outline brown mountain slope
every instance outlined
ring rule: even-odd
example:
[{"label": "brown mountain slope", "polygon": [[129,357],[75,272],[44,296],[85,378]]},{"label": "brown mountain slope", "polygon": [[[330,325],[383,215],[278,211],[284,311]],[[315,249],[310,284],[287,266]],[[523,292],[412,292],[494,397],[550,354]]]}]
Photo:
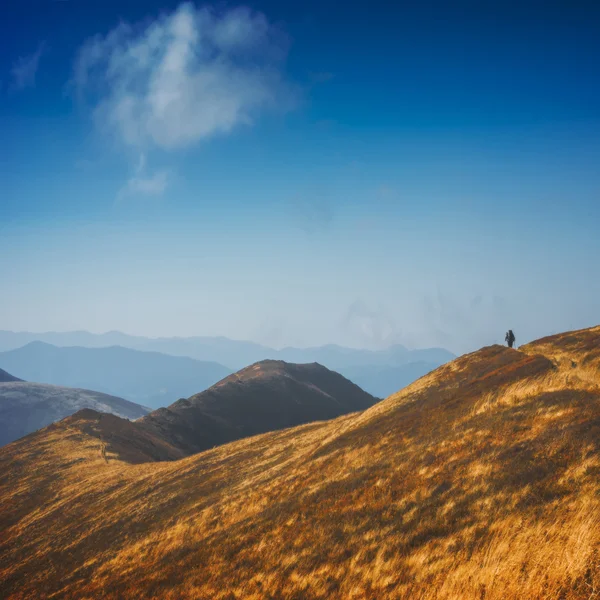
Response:
[{"label": "brown mountain slope", "polygon": [[0,450],[0,596],[7,598],[59,598],[338,599],[589,599],[600,589],[600,377],[592,367],[598,359],[600,327],[532,343],[518,351],[496,346],[457,359],[362,413],[245,439],[177,461],[132,465],[110,454],[108,463],[102,458],[96,438],[84,432],[61,432],[64,422]]},{"label": "brown mountain slope", "polygon": [[250,366],[224,379],[207,390],[189,398],[180,400],[168,407],[157,410],[139,420],[138,425],[145,430],[166,440],[186,454],[196,453],[218,445],[246,437],[319,420],[327,420],[372,406],[377,400],[344,377],[316,363],[306,364],[293,364],[282,361],[266,360]]}]

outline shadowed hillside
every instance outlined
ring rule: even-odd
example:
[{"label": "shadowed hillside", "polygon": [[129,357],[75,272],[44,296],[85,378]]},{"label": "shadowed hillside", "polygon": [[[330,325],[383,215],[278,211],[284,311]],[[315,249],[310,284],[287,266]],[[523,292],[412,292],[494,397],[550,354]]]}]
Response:
[{"label": "shadowed hillside", "polygon": [[23,381],[11,375],[5,371],[1,369],[0,370],[0,383],[11,382],[16,382]]},{"label": "shadowed hillside", "polygon": [[340,375],[317,364],[298,365],[269,360],[252,365],[230,376],[208,389],[186,400],[182,399],[167,408],[155,411],[139,421],[139,426],[161,437],[188,454],[194,453],[245,437],[315,421],[331,419],[347,413],[365,409],[373,405],[377,400]]},{"label": "shadowed hillside", "polygon": [[98,440],[101,457],[108,463],[109,457],[118,459],[124,462],[132,464],[160,461],[169,461],[183,458],[185,454],[171,445],[165,440],[137,427],[135,423],[112,414],[103,413],[90,409],[83,409],[59,423],[50,426],[49,431],[56,432],[60,435],[64,431],[77,435],[82,434],[92,439]]},{"label": "shadowed hillside", "polygon": [[515,350],[495,345],[455,360],[362,413],[248,438],[173,462],[130,464],[124,453],[103,451],[97,437],[64,421],[0,450],[0,596],[5,597],[117,598],[304,599],[535,599],[588,600],[600,589],[600,328],[547,338]]}]

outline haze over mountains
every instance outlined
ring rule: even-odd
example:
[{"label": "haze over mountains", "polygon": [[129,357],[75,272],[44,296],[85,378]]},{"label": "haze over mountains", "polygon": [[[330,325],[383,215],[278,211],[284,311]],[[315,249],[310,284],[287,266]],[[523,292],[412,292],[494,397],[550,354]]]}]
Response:
[{"label": "haze over mountains", "polygon": [[204,361],[215,361],[233,370],[238,370],[261,360],[270,359],[296,363],[318,362],[334,370],[345,367],[369,365],[392,366],[419,361],[444,363],[455,357],[452,353],[442,348],[433,348],[410,350],[398,344],[384,350],[375,351],[341,347],[333,344],[318,347],[302,348],[293,348],[289,347],[279,350],[248,341],[232,340],[224,337],[152,338],[130,335],[115,331],[102,334],[95,334],[84,331],[33,333],[0,330],[0,351],[16,349],[34,341],[40,341],[56,346],[76,346],[94,348],[117,346],[141,350],[159,352],[176,356],[184,356]]},{"label": "haze over mountains", "polygon": [[[339,395],[329,397],[326,392],[301,405],[269,404],[278,390],[269,388],[266,377],[242,384],[239,378],[227,379],[224,387],[205,394],[201,393],[232,373],[228,368],[213,361],[201,361],[187,357],[115,346],[106,347],[56,346],[40,341],[30,341],[24,346],[0,353],[0,363],[20,378],[0,370],[0,381],[28,380],[31,384],[0,388],[0,400],[4,422],[0,432],[0,442],[4,444],[86,407],[134,419],[146,414],[148,410],[168,406],[179,400],[176,411],[172,407],[158,422],[153,415],[147,422],[155,427],[165,428],[167,422],[182,435],[181,443],[167,457],[179,456],[178,451],[197,451],[244,436],[315,420],[332,418],[349,411],[362,409],[374,402],[373,396],[381,398],[406,385],[435,368],[450,353],[437,349],[410,351],[400,346],[377,352],[349,349],[331,345],[318,348],[273,350],[252,343],[231,341],[224,338],[195,338],[151,341],[140,338],[132,338],[139,345],[154,344],[174,352],[187,350],[198,355],[207,355],[214,350],[218,356],[228,356],[233,364],[247,355],[282,354],[300,359],[307,356],[316,356],[332,364],[340,365],[340,373],[368,392],[359,403]],[[81,342],[93,345],[111,342],[131,342],[130,336],[117,333],[95,336],[82,331],[71,334],[44,334],[40,335],[56,342]],[[25,341],[37,334],[14,334],[0,331],[0,339],[5,346]],[[263,395],[265,409],[253,415],[257,405],[248,410],[243,398],[254,393]],[[226,417],[223,422],[214,411],[215,403],[224,402],[218,411],[233,411],[232,401],[239,416],[233,425]],[[191,414],[195,426],[203,431],[203,442],[197,442],[194,435],[185,431]],[[295,381],[294,376],[283,372],[288,387]],[[410,362],[412,358],[420,356],[434,361]],[[182,410],[190,401],[195,411]],[[297,390],[289,395],[290,400],[300,394]],[[285,365],[283,361],[271,361],[273,365]],[[272,366],[267,372],[281,374]],[[127,399],[131,404],[128,410],[123,406]]]},{"label": "haze over mountains", "polygon": [[265,358],[274,358],[266,355],[276,351],[252,342],[236,341],[218,337],[162,338],[149,338],[130,335],[115,331],[99,334],[93,334],[85,331],[36,333],[22,332],[0,331],[0,351],[15,349],[34,341],[40,341],[60,347],[68,347],[73,346],[93,348],[116,346],[147,351],[153,351],[176,356],[183,356],[205,361],[214,361],[222,364],[234,371]]},{"label": "haze over mountains", "polygon": [[108,440],[105,432],[138,424],[83,411],[0,450],[0,595],[5,598],[55,596],[63,598],[249,598],[332,598],[514,600],[525,598],[587,600],[600,583],[597,549],[600,545],[600,327],[545,338],[516,350],[494,345],[455,360],[365,411],[247,438],[174,461],[153,462],[139,450],[160,443],[160,433],[144,432],[144,441],[122,435]]},{"label": "haze over mountains", "polygon": [[[346,348],[334,345],[309,348],[286,348],[278,350],[250,342],[230,340],[222,337],[159,338],[154,339],[128,335],[118,332],[95,334],[81,331],[61,333],[35,333],[0,331],[0,351],[17,349],[34,341],[40,341],[60,347],[72,347],[102,348],[116,346],[145,351],[152,351],[175,356],[193,358],[204,362],[217,363],[226,367],[229,371],[215,369],[221,377],[260,361],[269,359],[301,364],[316,362],[338,372],[359,384],[368,392],[379,397],[385,397],[422,375],[453,358],[453,354],[441,348],[434,348],[410,350],[400,345],[377,351]],[[148,398],[147,391],[135,392],[130,388],[117,387],[109,391],[134,401],[153,406],[165,406],[179,397],[185,397],[202,390],[218,380],[207,377],[208,385],[194,389],[187,388],[181,393],[159,395]],[[53,380],[47,382],[71,385],[70,381]],[[79,385],[93,388],[96,386],[87,380]],[[169,389],[174,387],[170,384],[163,386]]]},{"label": "haze over mountains", "polygon": [[369,365],[341,368],[339,372],[365,390],[377,397],[382,399],[403,388],[430,372],[443,363],[418,361],[404,365],[392,366],[385,366]]},{"label": "haze over mountains", "polygon": [[228,368],[214,362],[204,362],[185,357],[178,357],[152,352],[143,352],[120,347],[94,348],[68,347],[56,347],[43,342],[32,342],[23,347],[0,353],[0,364],[23,379],[42,383],[90,389],[124,398],[133,402],[154,408],[167,405],[180,398],[187,397],[207,388],[232,372]]}]

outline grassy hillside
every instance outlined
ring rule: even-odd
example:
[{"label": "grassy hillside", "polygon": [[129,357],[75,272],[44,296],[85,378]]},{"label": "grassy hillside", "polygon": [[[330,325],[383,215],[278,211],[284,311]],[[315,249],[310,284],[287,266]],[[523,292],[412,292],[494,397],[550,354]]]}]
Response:
[{"label": "grassy hillside", "polygon": [[330,419],[372,406],[378,400],[340,375],[316,363],[297,365],[281,361],[265,360],[250,366],[224,379],[207,390],[189,398],[180,400],[165,409],[155,411],[140,420],[136,425],[164,439],[187,454],[191,454],[242,438],[314,421]]},{"label": "grassy hillside", "polygon": [[173,462],[130,464],[127,442],[103,447],[96,433],[69,419],[0,450],[0,595],[5,598],[46,597],[76,598],[339,599],[590,599],[600,590],[600,328],[550,337],[514,351],[495,345],[453,361],[362,413],[249,438]]}]

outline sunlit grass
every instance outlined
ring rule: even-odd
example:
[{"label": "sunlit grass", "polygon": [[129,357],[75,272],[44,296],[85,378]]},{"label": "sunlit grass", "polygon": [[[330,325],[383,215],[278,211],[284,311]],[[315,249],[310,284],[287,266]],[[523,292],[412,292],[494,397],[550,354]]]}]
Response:
[{"label": "sunlit grass", "polygon": [[584,600],[600,594],[600,327],[547,340],[514,351],[493,346],[444,366],[364,413],[254,437],[173,462],[128,464],[119,445],[106,444],[106,463],[100,439],[67,421],[9,446],[0,452],[0,596],[8,598],[84,598],[313,599],[511,599]]}]

